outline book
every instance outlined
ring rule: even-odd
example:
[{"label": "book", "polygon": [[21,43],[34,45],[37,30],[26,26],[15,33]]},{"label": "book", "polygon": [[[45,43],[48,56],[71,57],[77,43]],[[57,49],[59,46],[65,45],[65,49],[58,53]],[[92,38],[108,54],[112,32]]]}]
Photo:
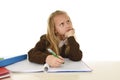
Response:
[{"label": "book", "polygon": [[27,54],[21,54],[23,55],[19,55],[7,58],[1,58],[0,61],[0,67],[4,67],[12,64],[23,60],[26,59],[27,59]]},{"label": "book", "polygon": [[4,67],[0,67],[0,79],[2,79],[10,77],[10,73],[8,69]]},{"label": "book", "polygon": [[[53,68],[49,67],[48,68],[47,72],[51,72],[49,73],[56,72],[91,72],[92,70],[90,67],[81,60],[82,61],[72,61],[66,58],[65,59],[65,63],[61,65],[61,66],[57,68]],[[5,67],[12,72],[44,72],[45,71],[45,67],[43,67],[47,64],[38,64],[30,62],[27,58],[26,60],[21,61],[11,65]]]}]

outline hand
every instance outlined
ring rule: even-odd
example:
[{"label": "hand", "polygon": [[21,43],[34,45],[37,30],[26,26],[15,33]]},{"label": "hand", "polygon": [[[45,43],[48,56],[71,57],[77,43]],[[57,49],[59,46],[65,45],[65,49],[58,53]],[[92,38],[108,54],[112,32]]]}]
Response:
[{"label": "hand", "polygon": [[69,30],[65,33],[65,37],[67,37],[67,38],[71,36],[75,36],[74,35],[75,32],[73,28]]},{"label": "hand", "polygon": [[60,56],[59,55],[60,59],[56,57],[55,57],[52,55],[48,55],[46,59],[46,64],[47,62],[49,66],[50,65],[52,67],[57,67],[61,66],[64,62],[64,59]]}]

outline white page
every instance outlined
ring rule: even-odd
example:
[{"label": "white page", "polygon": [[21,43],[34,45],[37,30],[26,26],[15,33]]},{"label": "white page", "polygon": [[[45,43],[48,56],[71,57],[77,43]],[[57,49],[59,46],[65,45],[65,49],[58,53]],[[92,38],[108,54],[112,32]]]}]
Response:
[{"label": "white page", "polygon": [[[48,72],[88,72],[93,71],[82,61],[72,61],[68,59],[65,59],[65,63],[63,64],[61,64],[63,65],[57,68],[49,68]],[[45,65],[33,63],[28,61],[29,60],[23,60],[25,61],[21,61],[14,64],[10,65],[6,67],[7,69],[13,72],[43,72],[44,71],[43,66]]]},{"label": "white page", "polygon": [[82,61],[72,61],[68,59],[65,59],[65,63],[62,65],[60,66],[62,67],[54,68],[49,68],[48,72],[89,72],[93,70],[86,64]]},{"label": "white page", "polygon": [[42,64],[38,64],[30,62],[26,59],[26,60],[21,61],[8,66],[5,67],[12,72],[39,72],[43,71],[43,65]]}]

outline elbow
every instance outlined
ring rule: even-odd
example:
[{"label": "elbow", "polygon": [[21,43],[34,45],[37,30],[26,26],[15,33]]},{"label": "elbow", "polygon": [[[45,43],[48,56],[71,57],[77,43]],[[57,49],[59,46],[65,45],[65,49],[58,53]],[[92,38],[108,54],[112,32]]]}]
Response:
[{"label": "elbow", "polygon": [[82,60],[82,56],[83,57],[81,50],[79,53],[68,58],[73,61],[78,61]]},{"label": "elbow", "polygon": [[34,62],[35,59],[34,48],[32,49],[28,52],[28,59],[30,62]]},{"label": "elbow", "polygon": [[28,53],[28,60],[31,62],[33,62],[33,58],[32,51],[31,49]]},{"label": "elbow", "polygon": [[82,55],[80,56],[75,57],[77,58],[69,58],[73,61],[78,61],[82,60]]},{"label": "elbow", "polygon": [[38,51],[34,51],[33,49],[29,51],[28,54],[28,60],[31,62],[39,64],[44,64],[45,62],[45,60],[47,56],[47,54],[42,54],[42,52]]}]

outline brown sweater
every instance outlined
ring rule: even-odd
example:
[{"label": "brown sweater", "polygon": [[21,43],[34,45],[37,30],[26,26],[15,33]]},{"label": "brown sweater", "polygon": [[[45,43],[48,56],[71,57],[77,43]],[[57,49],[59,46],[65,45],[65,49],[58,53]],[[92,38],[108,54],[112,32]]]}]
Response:
[{"label": "brown sweater", "polygon": [[[28,53],[28,57],[29,61],[34,62],[40,64],[44,64],[47,56],[50,55],[51,55],[47,50],[47,48],[50,44],[46,38],[46,36],[44,35],[42,36],[41,36],[39,41],[37,43],[34,48],[31,49]],[[66,40],[68,40],[69,48],[70,46],[69,53],[70,54],[65,54],[66,46],[67,45],[63,45],[61,48],[60,52],[60,56],[62,56],[64,58],[68,58],[73,61],[78,61],[82,59],[82,52],[79,47],[79,45],[76,41],[74,37],[70,36],[72,37],[70,37]]]}]

